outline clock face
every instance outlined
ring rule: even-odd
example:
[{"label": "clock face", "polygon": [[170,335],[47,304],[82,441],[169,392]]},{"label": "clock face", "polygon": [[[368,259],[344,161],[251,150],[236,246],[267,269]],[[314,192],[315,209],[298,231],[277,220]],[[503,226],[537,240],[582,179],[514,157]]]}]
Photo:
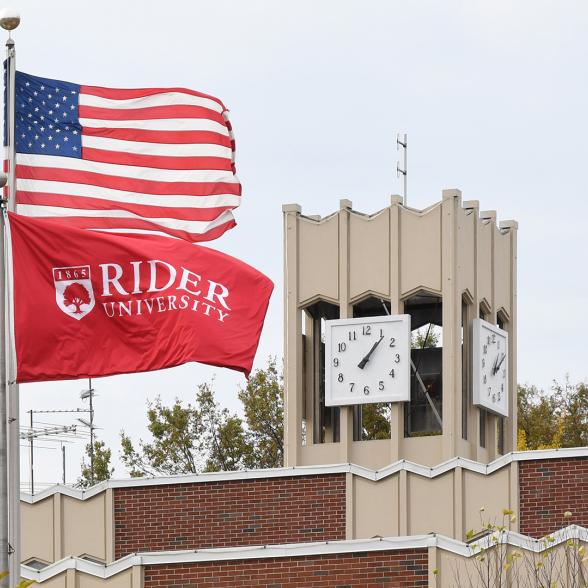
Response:
[{"label": "clock face", "polygon": [[475,319],[473,326],[473,403],[503,416],[508,416],[509,401],[508,374],[508,333],[492,324],[480,319]]},{"label": "clock face", "polygon": [[394,315],[390,316],[332,320],[326,322],[325,361],[325,405],[330,406],[383,402],[406,401],[410,400],[410,315]]}]

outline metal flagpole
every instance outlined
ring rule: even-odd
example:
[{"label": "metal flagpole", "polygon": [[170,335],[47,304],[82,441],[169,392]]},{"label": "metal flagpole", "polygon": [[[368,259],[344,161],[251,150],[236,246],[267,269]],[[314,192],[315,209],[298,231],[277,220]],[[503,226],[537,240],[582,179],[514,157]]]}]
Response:
[{"label": "metal flagpole", "polygon": [[[3,405],[6,399],[7,414],[5,434],[0,441],[0,477],[6,480],[7,500],[5,499],[4,488],[0,486],[0,523],[2,527],[0,534],[0,549],[4,550],[4,537],[7,529],[7,550],[8,565],[9,579],[5,585],[16,585],[20,579],[20,447],[19,424],[19,400],[18,387],[15,382],[14,360],[12,346],[12,324],[10,295],[7,288],[9,284],[7,268],[9,264],[6,248],[6,225],[3,223],[2,232],[2,291],[2,316],[3,325],[1,389],[0,393],[5,396],[0,401]],[[7,210],[14,210],[16,184],[15,167],[16,161],[15,138],[15,44],[10,34],[20,23],[20,16],[15,13],[4,13],[0,19],[0,26],[10,32],[6,45],[7,50],[6,73],[7,86],[6,99],[7,156],[8,162],[8,201],[3,201],[3,221]]]},{"label": "metal flagpole", "polygon": [[[7,426],[7,380],[5,338],[1,338],[0,343],[0,572],[9,572],[8,541],[8,493]],[[5,334],[5,283],[4,260],[4,226],[3,219],[0,219],[0,332]],[[9,587],[9,578],[5,577],[0,580],[0,587],[5,588]],[[6,174],[1,174],[0,184],[3,189],[7,181]]]}]

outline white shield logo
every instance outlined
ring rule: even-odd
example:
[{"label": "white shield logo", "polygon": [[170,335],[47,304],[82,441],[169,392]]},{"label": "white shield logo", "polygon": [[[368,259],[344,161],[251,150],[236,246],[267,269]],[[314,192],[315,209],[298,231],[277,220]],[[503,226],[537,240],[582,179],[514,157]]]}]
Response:
[{"label": "white shield logo", "polygon": [[95,300],[91,281],[90,270],[90,266],[77,266],[69,267],[53,268],[53,275],[56,292],[56,301],[59,308],[66,314],[74,319],[79,320],[88,314],[95,307]]}]

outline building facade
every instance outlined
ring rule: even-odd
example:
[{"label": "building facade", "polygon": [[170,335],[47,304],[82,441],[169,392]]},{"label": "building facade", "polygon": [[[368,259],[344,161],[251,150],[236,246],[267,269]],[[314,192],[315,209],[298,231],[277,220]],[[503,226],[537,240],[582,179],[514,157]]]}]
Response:
[{"label": "building facade", "polygon": [[[128,587],[334,587],[486,586],[478,572],[480,548],[505,579],[496,585],[537,586],[537,561],[563,566],[572,556],[577,568],[564,568],[563,585],[586,572],[582,549],[588,541],[588,448],[516,452],[517,222],[496,222],[496,212],[480,212],[478,201],[463,202],[459,190],[446,190],[440,202],[422,211],[406,207],[394,196],[388,207],[370,216],[353,210],[350,202],[342,199],[339,210],[325,218],[303,215],[299,205],[284,205],[285,468],[172,477],[110,481],[82,491],[59,485],[34,496],[22,495],[23,558],[22,575],[53,588]],[[409,374],[406,402],[337,406],[327,406],[325,374],[329,368],[325,337],[330,319],[362,319],[399,314],[410,315]],[[474,393],[481,377],[475,363],[486,362],[486,341],[474,339],[474,326],[482,320],[509,342],[493,359],[492,374],[496,376],[503,363],[501,391],[508,394],[502,411],[492,409],[490,390],[485,404]],[[494,522],[505,527],[495,542],[484,526]],[[370,413],[380,417],[377,433],[368,422]]]}]

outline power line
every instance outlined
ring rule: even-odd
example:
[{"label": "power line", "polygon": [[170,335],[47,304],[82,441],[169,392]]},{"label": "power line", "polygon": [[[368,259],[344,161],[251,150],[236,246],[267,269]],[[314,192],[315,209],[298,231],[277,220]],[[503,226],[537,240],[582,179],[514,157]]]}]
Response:
[{"label": "power line", "polygon": [[[20,438],[29,440],[30,459],[30,492],[34,495],[34,439],[42,439],[46,443],[61,443],[62,461],[62,480],[65,485],[65,444],[72,443],[72,439],[85,441],[89,439],[90,465],[90,482],[94,484],[94,454],[95,432],[98,428],[94,424],[94,411],[93,400],[96,392],[92,387],[92,381],[90,377],[88,390],[82,390],[80,397],[82,401],[89,399],[89,408],[59,409],[47,409],[29,410],[30,418],[30,427],[20,427]],[[43,421],[37,421],[36,425],[46,425],[42,427],[36,426],[33,420],[33,414],[89,414],[89,420],[80,417],[76,419],[88,429],[77,431],[78,425],[66,425]],[[57,448],[37,445],[36,448],[49,449],[53,450]]]}]

